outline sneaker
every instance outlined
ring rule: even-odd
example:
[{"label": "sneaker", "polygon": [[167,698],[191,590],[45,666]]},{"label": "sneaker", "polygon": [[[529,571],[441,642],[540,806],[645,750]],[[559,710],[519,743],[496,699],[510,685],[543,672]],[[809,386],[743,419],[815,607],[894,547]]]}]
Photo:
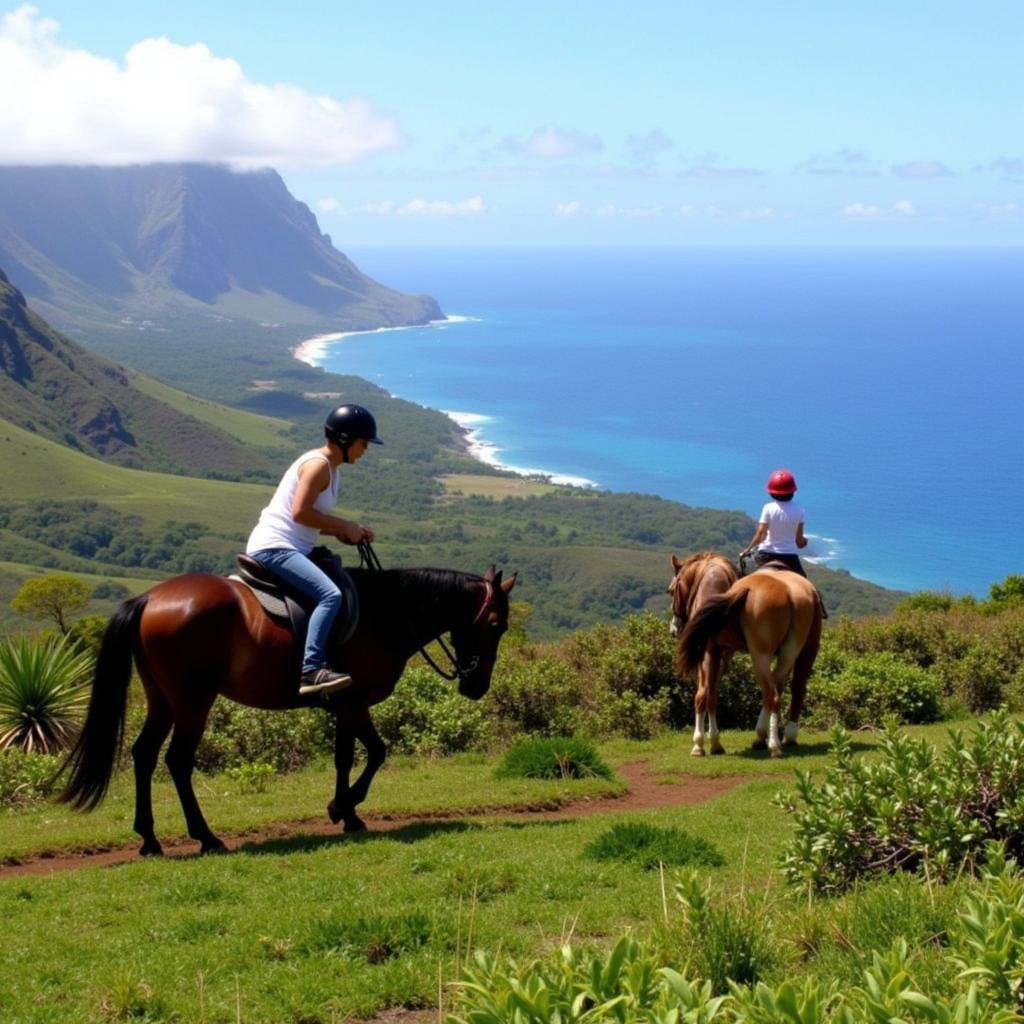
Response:
[{"label": "sneaker", "polygon": [[303,672],[300,681],[299,696],[319,696],[326,695],[341,691],[349,687],[353,681],[350,675],[334,672],[324,667]]}]

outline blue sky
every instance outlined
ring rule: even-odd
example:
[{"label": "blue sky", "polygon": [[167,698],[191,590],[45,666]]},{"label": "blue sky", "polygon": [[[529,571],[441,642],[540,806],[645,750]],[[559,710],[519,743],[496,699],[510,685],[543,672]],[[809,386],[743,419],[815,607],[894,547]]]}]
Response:
[{"label": "blue sky", "polygon": [[0,160],[7,162],[128,162],[147,159],[217,159],[244,167],[274,165],[340,246],[380,243],[827,244],[1021,244],[1024,239],[1024,7],[1022,3],[803,3],[521,2],[507,5],[456,2],[367,4],[300,2],[287,5],[96,0],[91,4],[39,1],[35,8],[0,4]]}]

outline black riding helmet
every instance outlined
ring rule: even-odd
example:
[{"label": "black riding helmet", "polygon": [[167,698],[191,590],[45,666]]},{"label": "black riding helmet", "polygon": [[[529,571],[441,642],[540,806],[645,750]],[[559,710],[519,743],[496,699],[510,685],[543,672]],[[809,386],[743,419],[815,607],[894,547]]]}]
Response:
[{"label": "black riding helmet", "polygon": [[382,440],[377,435],[377,427],[373,415],[364,407],[354,404],[344,404],[333,409],[328,415],[324,424],[325,438],[339,444],[347,462],[348,448],[354,441],[362,439],[375,444],[383,444]]}]

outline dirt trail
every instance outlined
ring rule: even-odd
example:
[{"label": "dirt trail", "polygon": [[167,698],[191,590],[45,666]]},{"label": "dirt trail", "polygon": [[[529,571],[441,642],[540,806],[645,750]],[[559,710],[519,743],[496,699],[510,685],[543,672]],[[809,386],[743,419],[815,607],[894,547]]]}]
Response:
[{"label": "dirt trail", "polygon": [[[527,810],[512,808],[493,808],[476,812],[395,815],[366,813],[363,817],[370,832],[388,832],[418,824],[457,822],[482,818],[513,818],[517,821],[569,819],[599,813],[640,811],[701,804],[723,794],[738,785],[753,780],[753,775],[739,775],[713,777],[683,776],[674,784],[659,782],[673,773],[659,772],[656,777],[645,762],[623,765],[617,771],[628,782],[629,790],[620,796],[574,800],[555,809]],[[11,860],[0,866],[0,879],[26,875],[42,875],[94,866],[111,866],[137,860],[138,842],[120,846],[38,854]],[[247,830],[219,835],[229,850],[302,835],[344,838],[339,828],[322,817],[264,824]],[[197,844],[188,838],[164,841],[164,852],[167,857],[196,857]]]}]

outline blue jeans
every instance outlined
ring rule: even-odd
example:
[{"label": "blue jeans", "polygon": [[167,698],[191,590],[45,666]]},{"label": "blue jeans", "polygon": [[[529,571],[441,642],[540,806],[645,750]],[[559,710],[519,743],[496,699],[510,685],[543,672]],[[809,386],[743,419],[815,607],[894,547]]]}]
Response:
[{"label": "blue jeans", "polygon": [[342,606],[343,598],[337,585],[302,553],[294,549],[279,548],[251,552],[250,556],[278,576],[290,587],[316,601],[316,607],[310,615],[303,659],[302,673],[327,666],[327,644],[332,625]]}]

